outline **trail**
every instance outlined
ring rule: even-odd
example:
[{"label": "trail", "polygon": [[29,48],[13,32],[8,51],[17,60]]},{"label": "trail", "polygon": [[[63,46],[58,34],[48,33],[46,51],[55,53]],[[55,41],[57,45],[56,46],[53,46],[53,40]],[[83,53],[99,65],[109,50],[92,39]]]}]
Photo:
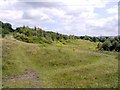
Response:
[{"label": "trail", "polygon": [[13,37],[13,35],[10,35],[10,39],[17,42],[21,44],[32,45],[38,45],[40,44],[29,43],[18,40]]},{"label": "trail", "polygon": [[[34,87],[31,88],[38,88],[42,89],[40,85],[39,86],[40,78],[37,72],[33,70],[31,70],[25,69],[27,70],[23,70],[25,71],[19,74],[20,75],[15,75],[4,78],[3,77],[3,82],[15,82],[13,83],[21,81],[25,82],[23,81],[29,81],[27,82],[32,81],[34,83]],[[28,43],[21,41],[18,40],[13,37],[13,35],[10,35],[10,39],[13,41],[20,43],[18,44],[31,45],[40,45],[38,44]],[[28,88],[29,88],[29,87],[28,86]]]},{"label": "trail", "polygon": [[36,72],[31,70],[27,70],[27,68],[23,73],[16,76],[11,76],[6,79],[3,80],[5,81],[9,81],[7,80],[11,81],[15,81],[14,82],[18,80],[25,80],[23,81],[27,80],[31,80],[37,82],[39,81],[39,78]]},{"label": "trail", "polygon": [[40,82],[38,74],[34,71],[32,70],[27,70],[27,69],[22,73],[20,74],[15,76],[11,76],[5,79],[3,79],[4,82],[8,82],[7,81],[11,82],[24,81],[31,81],[36,85],[32,88],[41,88],[39,84],[38,83]]}]

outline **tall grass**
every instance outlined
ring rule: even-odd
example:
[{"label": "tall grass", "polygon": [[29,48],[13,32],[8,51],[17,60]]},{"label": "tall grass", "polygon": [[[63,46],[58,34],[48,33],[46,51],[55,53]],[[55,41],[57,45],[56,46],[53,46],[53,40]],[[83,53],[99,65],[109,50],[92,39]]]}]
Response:
[{"label": "tall grass", "polygon": [[[73,87],[80,88],[90,88],[90,87],[94,88],[105,87],[109,88],[110,87],[114,88],[117,87],[118,75],[118,64],[117,55],[114,51],[113,53],[107,52],[108,53],[97,51],[96,49],[97,43],[89,42],[90,41],[78,40],[72,41],[65,44],[64,44],[60,42],[54,42],[53,44],[49,45],[50,44],[42,45],[26,44],[18,42],[8,39],[4,39],[3,42],[3,87],[15,87],[19,88],[24,87],[22,88],[38,86],[40,87],[65,88],[75,88]],[[9,81],[4,81],[4,79],[15,75],[16,76],[23,73],[26,69],[33,70],[39,74],[37,75],[41,78],[40,79],[37,83],[33,81],[17,81],[13,82]]]}]

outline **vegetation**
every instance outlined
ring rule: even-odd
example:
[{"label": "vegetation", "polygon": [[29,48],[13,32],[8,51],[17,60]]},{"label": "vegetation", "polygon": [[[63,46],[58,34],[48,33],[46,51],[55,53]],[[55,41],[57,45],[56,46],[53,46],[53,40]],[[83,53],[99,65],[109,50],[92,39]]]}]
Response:
[{"label": "vegetation", "polygon": [[54,41],[64,41],[71,40],[75,39],[75,36],[70,35],[70,36],[57,33],[48,31],[45,31],[39,28],[34,27],[36,28],[33,29],[28,27],[22,26],[24,27],[20,27],[16,28],[16,29],[13,35],[14,35],[14,39],[15,38],[22,41],[30,43],[42,43],[40,44],[45,43],[51,44],[53,40]]},{"label": "vegetation", "polygon": [[5,37],[5,35],[11,33],[12,31],[14,38],[15,38],[22,41],[29,43],[37,43],[41,44],[45,43],[50,44],[54,41],[58,41],[66,43],[66,42],[77,39],[90,40],[88,41],[94,42],[101,42],[102,45],[99,44],[101,43],[99,43],[98,47],[99,45],[98,49],[100,50],[111,51],[115,51],[119,52],[120,50],[120,36],[117,36],[113,38],[107,37],[99,37],[83,36],[79,36],[69,35],[65,35],[53,32],[47,31],[45,31],[40,28],[35,28],[37,27],[31,28],[27,27],[29,26],[18,27],[14,30],[13,28],[12,30],[12,25],[8,23],[4,23],[0,21],[0,24],[2,28],[2,37]]},{"label": "vegetation", "polygon": [[[41,44],[22,43],[15,40],[11,40],[10,38],[4,38],[3,41],[3,87],[6,88],[33,88],[37,87],[48,88],[75,88],[73,87],[80,88],[116,88],[118,83],[118,67],[117,52],[106,52],[96,51],[97,43],[92,42],[83,40],[74,40],[70,42],[69,42],[65,45],[60,42],[54,42],[52,45],[48,44],[45,45]],[[23,73],[27,70],[34,71],[37,73],[38,77],[38,81],[33,80],[30,78],[29,80],[19,79],[15,79],[14,81],[14,77],[16,77],[19,75],[23,75]],[[10,79],[12,78],[13,80]]]},{"label": "vegetation", "polygon": [[[30,28],[26,26],[22,26],[24,27],[19,27],[14,30],[7,27],[0,29],[4,32],[8,31],[8,33],[4,33],[4,38],[2,38],[2,47],[0,47],[1,48],[3,49],[2,56],[2,63],[3,88],[40,88],[75,88],[117,88],[118,86],[118,53],[112,51],[118,51],[119,53],[118,43],[119,45],[119,37],[111,38],[99,38],[97,37],[83,36],[65,35],[53,32],[51,32],[45,31],[39,28],[33,27],[35,28]],[[4,23],[2,23],[1,27],[3,27]],[[12,34],[14,38],[10,38]]]},{"label": "vegetation", "polygon": [[117,36],[113,38],[107,37],[96,37],[84,36],[80,36],[79,38],[84,40],[88,40],[94,42],[101,42],[99,43],[98,44],[98,49],[100,50],[111,51],[115,51],[119,52],[120,50],[120,36]]},{"label": "vegetation", "polygon": [[4,23],[0,21],[0,35],[1,33],[4,37],[5,35],[6,34],[10,34],[8,33],[15,31],[12,29],[12,25],[9,23]]}]

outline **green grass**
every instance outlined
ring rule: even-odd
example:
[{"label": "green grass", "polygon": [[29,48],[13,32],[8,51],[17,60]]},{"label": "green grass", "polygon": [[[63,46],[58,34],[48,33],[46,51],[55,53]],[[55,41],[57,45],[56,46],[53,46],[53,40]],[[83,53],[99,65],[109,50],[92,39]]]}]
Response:
[{"label": "green grass", "polygon": [[42,45],[34,44],[27,44],[8,39],[3,39],[3,59],[2,63],[3,67],[3,77],[4,79],[15,75],[15,76],[19,75],[25,71],[27,69],[33,70],[38,73],[38,75],[40,79],[37,83],[31,80],[21,81],[23,80],[18,80],[14,82],[12,81],[3,81],[3,87],[10,88],[12,87],[17,88],[37,87],[54,88],[75,88],[73,87],[80,88],[91,88],[89,87],[96,88],[107,87],[107,88],[111,87],[113,88],[117,87],[118,75],[118,67],[117,52],[108,52],[98,51],[96,50],[97,44],[92,42],[81,40],[75,40],[65,44],[63,44],[59,42],[54,42],[54,43],[50,45],[46,44]]}]

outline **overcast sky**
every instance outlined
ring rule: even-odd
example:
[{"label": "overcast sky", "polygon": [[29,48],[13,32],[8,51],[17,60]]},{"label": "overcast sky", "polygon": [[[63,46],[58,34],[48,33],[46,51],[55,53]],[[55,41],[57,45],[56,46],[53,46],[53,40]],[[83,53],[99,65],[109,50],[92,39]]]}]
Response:
[{"label": "overcast sky", "polygon": [[15,27],[26,25],[32,27],[37,26],[35,27],[40,27],[46,30],[53,31],[65,34],[84,35],[100,36],[100,35],[104,36],[105,35],[109,35],[111,36],[118,35],[118,1],[120,0],[0,0],[0,20],[4,22],[8,22],[12,24],[14,29]]}]

